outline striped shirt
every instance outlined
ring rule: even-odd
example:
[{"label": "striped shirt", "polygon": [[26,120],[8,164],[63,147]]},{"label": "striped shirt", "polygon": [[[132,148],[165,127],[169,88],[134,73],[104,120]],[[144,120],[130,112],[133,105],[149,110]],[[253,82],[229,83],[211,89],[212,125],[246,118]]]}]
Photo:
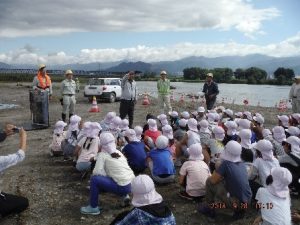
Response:
[{"label": "striped shirt", "polygon": [[170,92],[170,80],[166,79],[164,80],[160,79],[157,81],[157,85],[158,93],[161,95],[168,95]]}]

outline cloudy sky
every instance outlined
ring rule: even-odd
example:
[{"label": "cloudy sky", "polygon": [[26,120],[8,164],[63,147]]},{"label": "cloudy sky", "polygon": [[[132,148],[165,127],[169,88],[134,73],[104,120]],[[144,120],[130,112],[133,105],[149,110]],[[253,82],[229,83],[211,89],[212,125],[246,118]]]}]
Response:
[{"label": "cloudy sky", "polygon": [[228,55],[244,55],[258,53],[279,57],[300,55],[300,0],[196,0],[190,1],[174,0],[36,0],[0,0],[0,62],[11,63],[37,64],[41,63],[54,64],[101,62],[107,62],[123,60],[134,61],[141,60],[147,62],[166,60],[174,60],[190,56],[199,56],[214,57]]}]

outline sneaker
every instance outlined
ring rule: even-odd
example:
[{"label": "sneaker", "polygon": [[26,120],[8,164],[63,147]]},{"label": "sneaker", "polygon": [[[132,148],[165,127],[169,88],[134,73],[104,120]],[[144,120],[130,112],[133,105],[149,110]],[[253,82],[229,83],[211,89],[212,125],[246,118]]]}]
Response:
[{"label": "sneaker", "polygon": [[126,207],[130,206],[130,200],[131,202],[130,197],[128,194],[122,199],[121,206],[122,207]]},{"label": "sneaker", "polygon": [[189,200],[193,200],[193,197],[189,195],[189,194],[184,191],[180,191],[179,194],[179,196],[185,199]]},{"label": "sneaker", "polygon": [[89,205],[85,207],[81,207],[80,211],[82,214],[91,215],[98,215],[100,214],[100,210],[99,207],[96,207],[94,208]]},{"label": "sneaker", "polygon": [[201,204],[199,204],[198,208],[198,212],[212,219],[215,219],[216,213],[215,215],[215,210],[209,207],[207,204],[203,203]]},{"label": "sneaker", "polygon": [[63,161],[65,162],[70,161],[73,159],[70,157],[64,157]]}]

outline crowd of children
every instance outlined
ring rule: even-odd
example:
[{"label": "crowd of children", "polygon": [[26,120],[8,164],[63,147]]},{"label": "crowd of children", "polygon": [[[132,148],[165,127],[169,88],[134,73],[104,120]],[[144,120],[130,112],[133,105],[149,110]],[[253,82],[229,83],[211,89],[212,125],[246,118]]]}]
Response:
[{"label": "crowd of children", "polygon": [[[73,160],[77,170],[85,174],[91,172],[90,185],[90,198],[89,205],[81,208],[81,213],[86,214],[98,215],[102,209],[98,205],[99,194],[105,192],[111,192],[121,197],[121,204],[127,207],[130,203],[130,194],[134,195],[131,202],[134,207],[131,211],[119,215],[111,224],[137,224],[132,221],[146,221],[142,224],[176,224],[175,219],[171,211],[164,203],[161,195],[156,192],[153,181],[157,184],[165,184],[179,182],[182,189],[177,192],[182,198],[199,202],[198,211],[209,217],[216,217],[215,208],[219,208],[221,203],[232,209],[234,218],[239,219],[245,215],[245,208],[255,205],[260,211],[260,216],[255,219],[254,224],[291,224],[290,196],[296,196],[300,194],[300,186],[299,182],[300,174],[300,114],[284,115],[278,116],[278,123],[275,127],[268,129],[264,127],[264,116],[258,113],[244,112],[235,112],[220,106],[212,110],[206,111],[203,107],[199,107],[196,112],[190,113],[186,111],[179,113],[174,111],[156,116],[148,114],[145,123],[130,129],[126,118],[122,120],[113,112],[109,112],[101,122],[83,122],[79,116],[73,115],[70,119],[67,131],[63,131],[67,124],[62,121],[57,121],[53,134],[53,140],[49,147],[52,156],[63,155],[64,160]],[[176,180],[176,166],[179,174]]]}]

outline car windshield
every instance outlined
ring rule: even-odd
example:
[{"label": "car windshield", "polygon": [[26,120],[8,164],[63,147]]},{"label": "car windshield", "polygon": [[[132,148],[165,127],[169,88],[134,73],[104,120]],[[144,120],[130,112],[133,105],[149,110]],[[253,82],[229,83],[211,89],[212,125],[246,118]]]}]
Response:
[{"label": "car windshield", "polygon": [[89,79],[88,84],[91,85],[104,85],[104,80],[102,79]]}]

